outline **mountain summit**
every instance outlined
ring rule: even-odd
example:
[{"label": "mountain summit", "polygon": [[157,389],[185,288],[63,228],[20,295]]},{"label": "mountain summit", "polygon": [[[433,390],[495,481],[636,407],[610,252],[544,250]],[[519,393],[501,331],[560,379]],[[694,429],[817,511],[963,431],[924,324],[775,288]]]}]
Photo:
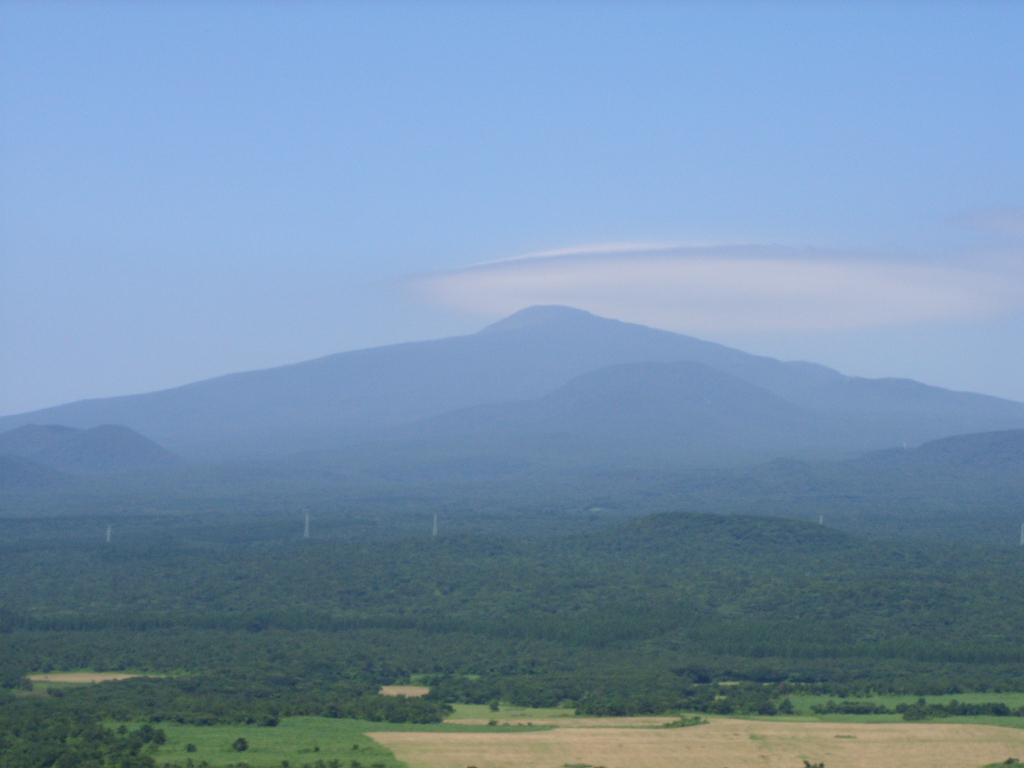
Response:
[{"label": "mountain summit", "polygon": [[820,419],[857,424],[856,431],[835,433],[834,452],[883,448],[964,433],[1024,427],[1024,404],[992,397],[948,391],[907,380],[850,378],[824,366],[762,357],[687,336],[604,318],[565,306],[528,307],[471,335],[345,352],[297,364],[225,376],[167,390],[131,396],[90,400],[0,419],[0,431],[40,422],[88,429],[102,424],[122,424],[178,452],[222,458],[252,455],[270,455],[337,446],[474,406],[493,406],[543,398],[578,377],[611,366],[647,363],[694,362],[735,378]]},{"label": "mountain summit", "polygon": [[28,424],[0,434],[0,456],[21,457],[60,471],[76,474],[97,474],[171,466],[181,462],[178,457],[140,434],[123,426],[107,424],[85,429],[54,425]]}]

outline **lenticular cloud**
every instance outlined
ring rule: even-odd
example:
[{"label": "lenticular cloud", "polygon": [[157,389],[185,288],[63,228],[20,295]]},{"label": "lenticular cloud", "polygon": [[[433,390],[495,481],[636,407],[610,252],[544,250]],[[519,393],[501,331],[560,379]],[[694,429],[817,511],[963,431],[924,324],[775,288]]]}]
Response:
[{"label": "lenticular cloud", "polygon": [[831,330],[979,316],[1001,310],[1020,290],[1020,285],[1004,276],[949,267],[853,258],[828,252],[751,246],[713,247],[642,246],[642,250],[603,247],[575,251],[571,249],[476,265],[451,272],[422,276],[412,286],[433,303],[487,316],[501,316],[535,304],[563,304],[626,320],[692,332]]}]

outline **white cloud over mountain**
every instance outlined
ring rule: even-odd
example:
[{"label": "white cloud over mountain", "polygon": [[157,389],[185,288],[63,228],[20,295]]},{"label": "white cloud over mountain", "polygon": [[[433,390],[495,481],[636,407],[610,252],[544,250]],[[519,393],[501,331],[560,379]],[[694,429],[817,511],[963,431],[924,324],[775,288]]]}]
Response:
[{"label": "white cloud over mountain", "polygon": [[1019,278],[977,269],[854,257],[826,251],[755,246],[700,246],[607,245],[547,252],[423,276],[412,284],[429,302],[485,316],[503,316],[532,304],[565,304],[603,315],[690,333],[765,331],[834,330],[982,316],[999,312],[1024,294]]}]

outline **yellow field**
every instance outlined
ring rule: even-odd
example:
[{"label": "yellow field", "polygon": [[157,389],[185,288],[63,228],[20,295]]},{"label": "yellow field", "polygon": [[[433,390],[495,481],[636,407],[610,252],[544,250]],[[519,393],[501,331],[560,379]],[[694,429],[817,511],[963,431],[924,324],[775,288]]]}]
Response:
[{"label": "yellow field", "polygon": [[487,725],[492,719],[501,725],[526,725],[583,728],[646,728],[659,727],[679,720],[678,717],[661,716],[611,717],[575,717],[570,714],[558,717],[541,717],[518,714],[507,715],[504,710],[488,718],[463,718],[457,716],[446,718],[444,723],[480,726]]},{"label": "yellow field", "polygon": [[429,687],[410,685],[388,685],[381,687],[379,693],[388,696],[395,696],[418,697],[424,696],[430,691]]},{"label": "yellow field", "polygon": [[57,673],[28,675],[28,679],[33,682],[52,683],[95,683],[128,679],[143,676],[137,674],[115,673],[75,672],[73,673]]},{"label": "yellow field", "polygon": [[544,732],[506,733],[371,732],[368,736],[393,751],[398,759],[417,768],[551,768],[583,764],[613,768],[797,768],[805,760],[835,768],[971,768],[1016,757],[1024,759],[1024,730],[991,726],[948,724],[849,724],[749,721],[721,718],[704,725],[683,728],[581,727],[576,723]]}]

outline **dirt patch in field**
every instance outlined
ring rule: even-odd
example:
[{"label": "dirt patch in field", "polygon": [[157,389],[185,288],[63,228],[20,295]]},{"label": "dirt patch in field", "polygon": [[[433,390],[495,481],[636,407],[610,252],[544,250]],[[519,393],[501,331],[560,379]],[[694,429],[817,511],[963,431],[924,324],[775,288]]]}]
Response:
[{"label": "dirt patch in field", "polygon": [[386,686],[382,686],[379,692],[381,695],[392,696],[421,697],[429,693],[430,689],[426,686],[404,685],[390,685]]},{"label": "dirt patch in field", "polygon": [[144,676],[139,674],[78,672],[79,673],[58,673],[27,675],[28,679],[33,682],[52,683],[93,683],[122,680]]},{"label": "dirt patch in field", "polygon": [[806,760],[833,768],[971,768],[1013,757],[1024,758],[1024,729],[952,724],[849,724],[776,722],[717,719],[706,725],[672,729],[665,728],[563,727],[549,731],[518,734],[494,733],[379,732],[366,734],[393,751],[398,759],[421,768],[555,768],[583,764],[613,768],[746,768],[794,768]]}]

